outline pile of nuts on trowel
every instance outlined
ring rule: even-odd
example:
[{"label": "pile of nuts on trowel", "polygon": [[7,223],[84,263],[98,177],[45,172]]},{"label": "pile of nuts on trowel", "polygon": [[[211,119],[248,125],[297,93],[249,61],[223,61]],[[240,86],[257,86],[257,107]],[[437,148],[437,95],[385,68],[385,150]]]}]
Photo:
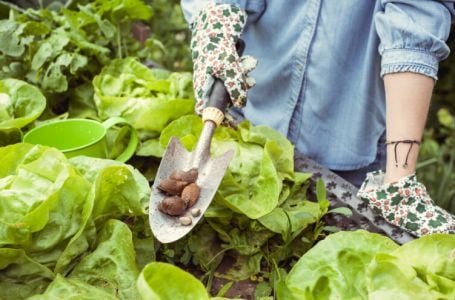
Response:
[{"label": "pile of nuts on trowel", "polygon": [[168,195],[158,206],[158,209],[163,213],[173,216],[181,216],[178,221],[183,225],[192,225],[192,217],[196,217],[200,215],[200,209],[196,208],[191,209],[190,214],[191,215],[183,216],[187,211],[189,209],[194,206],[198,199],[200,194],[200,188],[196,183],[198,176],[198,170],[194,168],[187,171],[175,171],[166,179],[162,180],[157,187]]}]

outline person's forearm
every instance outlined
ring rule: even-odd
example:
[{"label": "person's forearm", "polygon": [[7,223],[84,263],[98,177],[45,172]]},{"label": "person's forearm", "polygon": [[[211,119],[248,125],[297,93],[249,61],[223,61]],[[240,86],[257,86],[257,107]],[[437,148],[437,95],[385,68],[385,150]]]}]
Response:
[{"label": "person's forearm", "polygon": [[[422,137],[425,125],[434,84],[434,80],[424,75],[406,72],[407,73],[398,73],[388,74],[384,76],[386,99],[386,120],[387,142],[395,141],[412,140],[420,141]],[[395,145],[390,143],[387,147],[387,161],[385,182],[387,183],[396,181],[403,177],[415,172],[419,149],[419,144],[413,144],[405,166],[406,157],[411,144],[403,143],[399,143],[396,149],[397,155],[397,161],[395,161]]]}]

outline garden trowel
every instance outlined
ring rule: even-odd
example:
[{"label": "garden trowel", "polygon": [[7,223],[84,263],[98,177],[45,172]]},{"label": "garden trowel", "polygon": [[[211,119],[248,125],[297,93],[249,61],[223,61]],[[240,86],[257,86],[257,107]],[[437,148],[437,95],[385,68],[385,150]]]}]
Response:
[{"label": "garden trowel", "polygon": [[[181,238],[191,231],[193,227],[197,224],[210,204],[216,192],[230,162],[234,154],[234,150],[230,150],[218,157],[212,157],[210,154],[210,149],[212,137],[216,128],[224,120],[224,113],[230,100],[230,98],[221,80],[216,79],[214,84],[206,107],[203,112],[202,118],[204,123],[202,131],[196,146],[193,152],[188,152],[176,137],[172,137],[168,144],[162,159],[152,187],[152,193],[149,205],[149,220],[152,231],[155,237],[162,243],[171,243]],[[198,170],[198,175],[196,183],[201,189],[199,197],[196,203],[191,209],[201,212],[195,216],[187,212],[184,217],[191,218],[191,225],[182,225],[179,216],[171,216],[159,211],[158,206],[168,195],[158,188],[161,181],[168,178],[175,171],[188,171],[194,168]],[[237,44],[238,52],[241,53],[244,47],[243,42]]]}]

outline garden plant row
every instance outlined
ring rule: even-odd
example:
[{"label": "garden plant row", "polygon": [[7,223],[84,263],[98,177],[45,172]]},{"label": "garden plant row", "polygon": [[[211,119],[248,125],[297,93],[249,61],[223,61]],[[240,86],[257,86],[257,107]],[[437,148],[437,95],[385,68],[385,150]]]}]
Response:
[{"label": "garden plant row", "polygon": [[[152,236],[148,222],[148,207],[150,190],[160,159],[170,138],[176,135],[189,151],[194,147],[202,128],[201,118],[195,114],[191,74],[147,67],[143,62],[160,56],[167,67],[164,44],[152,37],[143,46],[130,35],[131,26],[137,19],[154,25],[154,6],[139,0],[96,0],[76,3],[58,9],[24,10],[2,4],[0,27],[0,299],[215,299],[232,298],[275,299],[389,299],[453,299],[455,295],[455,237],[448,235],[430,235],[401,246],[386,237],[364,231],[334,233],[322,220],[325,215],[338,213],[349,214],[345,209],[330,209],[322,180],[317,182],[315,200],[308,199],[311,174],[294,171],[294,147],[284,136],[270,128],[243,122],[236,128],[219,127],[215,133],[212,148],[214,156],[234,148],[235,155],[215,197],[202,222],[185,239],[169,244],[160,244]],[[67,158],[55,148],[21,143],[22,134],[41,124],[67,118],[89,118],[102,121],[115,116],[122,116],[137,130],[140,140],[135,156],[126,164],[109,159],[82,157]],[[111,158],[126,148],[130,133],[128,127],[116,127],[107,134]],[[234,289],[239,282],[249,282],[255,287],[252,291]]]}]

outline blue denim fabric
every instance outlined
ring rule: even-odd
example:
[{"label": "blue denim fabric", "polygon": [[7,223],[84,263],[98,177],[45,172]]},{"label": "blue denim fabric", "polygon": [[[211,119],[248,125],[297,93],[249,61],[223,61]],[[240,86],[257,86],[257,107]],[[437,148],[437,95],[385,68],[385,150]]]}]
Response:
[{"label": "blue denim fabric", "polygon": [[385,143],[384,144],[385,140],[382,136],[379,141],[377,145],[377,151],[375,160],[370,164],[366,166],[360,168],[356,170],[348,170],[344,171],[332,170],[332,171],[352,184],[356,187],[359,188],[366,178],[366,173],[379,170],[385,170],[386,164],[386,153],[387,151]]},{"label": "blue denim fabric", "polygon": [[[449,55],[449,49],[445,42],[449,34],[451,21],[454,14],[454,1],[414,0],[289,0],[285,1],[271,0],[216,0],[216,2],[238,5],[248,13],[248,21],[242,37],[247,44],[245,53],[257,57],[259,61],[258,67],[251,74],[258,83],[249,93],[247,106],[243,110],[244,116],[255,124],[265,124],[283,132],[295,145],[297,150],[332,170],[356,170],[372,164],[377,157],[378,141],[385,131],[385,101],[383,75],[395,72],[416,72],[437,79],[438,63]],[[207,0],[182,0],[183,11],[188,21],[192,22],[197,12],[207,4]]]}]

